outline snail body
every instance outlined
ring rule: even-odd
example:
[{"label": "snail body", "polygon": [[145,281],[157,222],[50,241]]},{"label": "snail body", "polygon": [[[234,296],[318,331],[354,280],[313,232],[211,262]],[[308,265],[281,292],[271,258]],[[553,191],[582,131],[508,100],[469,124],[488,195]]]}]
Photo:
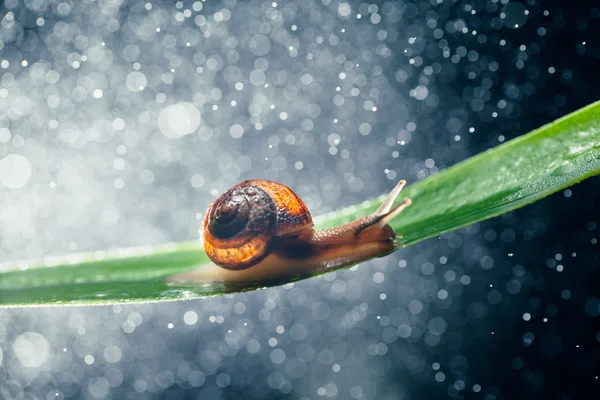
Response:
[{"label": "snail body", "polygon": [[301,199],[289,187],[276,182],[264,180],[247,180],[233,187],[217,198],[209,207],[200,227],[202,245],[212,263],[186,272],[170,276],[165,281],[174,284],[199,284],[212,282],[270,284],[313,275],[353,265],[372,258],[384,256],[397,249],[397,240],[400,236],[387,224],[412,202],[406,198],[396,206],[391,208],[406,181],[400,181],[375,212],[340,226],[322,230],[315,230],[311,215]]}]

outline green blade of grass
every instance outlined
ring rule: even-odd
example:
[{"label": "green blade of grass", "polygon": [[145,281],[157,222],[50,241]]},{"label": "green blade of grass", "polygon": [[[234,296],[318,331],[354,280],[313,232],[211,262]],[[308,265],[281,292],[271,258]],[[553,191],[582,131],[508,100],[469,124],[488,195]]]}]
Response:
[{"label": "green blade of grass", "polygon": [[[412,184],[403,191],[403,195],[413,199],[413,204],[390,225],[403,236],[401,246],[408,246],[423,240],[509,211],[530,203],[600,172],[600,103],[595,103],[521,137],[478,155],[422,181]],[[124,302],[159,301],[191,298],[254,289],[254,286],[226,286],[222,284],[200,287],[174,287],[165,285],[161,278],[207,263],[207,258],[196,241],[177,244],[61,257],[37,262],[16,262],[0,266],[0,306],[20,306],[117,303]],[[317,218],[317,228],[323,228],[338,225],[367,214],[376,209],[382,199],[376,199]]]}]

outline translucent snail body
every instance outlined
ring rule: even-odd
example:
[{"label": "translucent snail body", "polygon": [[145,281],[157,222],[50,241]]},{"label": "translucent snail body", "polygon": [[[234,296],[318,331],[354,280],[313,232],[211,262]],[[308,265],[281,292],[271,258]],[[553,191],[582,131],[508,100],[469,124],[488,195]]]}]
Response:
[{"label": "translucent snail body", "polygon": [[211,204],[203,220],[201,228],[201,238],[205,251],[212,263],[166,278],[167,283],[199,285],[212,282],[270,284],[305,277],[356,264],[369,259],[386,255],[395,250],[397,240],[400,236],[387,224],[412,202],[407,198],[392,208],[393,203],[406,182],[401,180],[374,213],[337,227],[323,230],[314,230],[310,213],[300,198],[288,187],[279,183],[263,180],[250,180],[238,184],[221,195]]}]

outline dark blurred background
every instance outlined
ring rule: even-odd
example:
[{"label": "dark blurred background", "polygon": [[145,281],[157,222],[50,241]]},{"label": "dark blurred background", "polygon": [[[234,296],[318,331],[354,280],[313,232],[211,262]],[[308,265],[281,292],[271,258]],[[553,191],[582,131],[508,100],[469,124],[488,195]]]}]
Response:
[{"label": "dark blurred background", "polygon": [[[600,5],[592,1],[399,1],[364,3],[328,1],[240,1],[182,2],[7,0],[0,7],[0,253],[3,261],[195,238],[201,213],[219,192],[248,177],[275,179],[294,187],[315,216],[388,191],[399,178],[414,182],[480,152],[525,133],[600,98]],[[590,399],[600,394],[600,256],[597,249],[600,232],[600,178],[596,177],[519,210],[433,239],[351,270],[264,291],[175,303],[91,307],[0,310],[0,399],[282,398],[299,399]]]}]

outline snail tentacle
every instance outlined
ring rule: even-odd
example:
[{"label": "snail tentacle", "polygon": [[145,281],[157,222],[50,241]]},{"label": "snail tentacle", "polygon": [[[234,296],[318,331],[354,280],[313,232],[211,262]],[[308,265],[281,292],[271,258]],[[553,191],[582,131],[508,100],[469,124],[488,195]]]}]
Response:
[{"label": "snail tentacle", "polygon": [[400,180],[394,188],[386,197],[378,209],[375,214],[380,215],[384,214],[389,212],[394,202],[403,188],[406,184],[406,180]]},{"label": "snail tentacle", "polygon": [[381,228],[386,225],[398,215],[405,209],[412,204],[412,200],[410,198],[406,198],[399,204],[390,211],[380,216],[379,220],[376,225]]}]

